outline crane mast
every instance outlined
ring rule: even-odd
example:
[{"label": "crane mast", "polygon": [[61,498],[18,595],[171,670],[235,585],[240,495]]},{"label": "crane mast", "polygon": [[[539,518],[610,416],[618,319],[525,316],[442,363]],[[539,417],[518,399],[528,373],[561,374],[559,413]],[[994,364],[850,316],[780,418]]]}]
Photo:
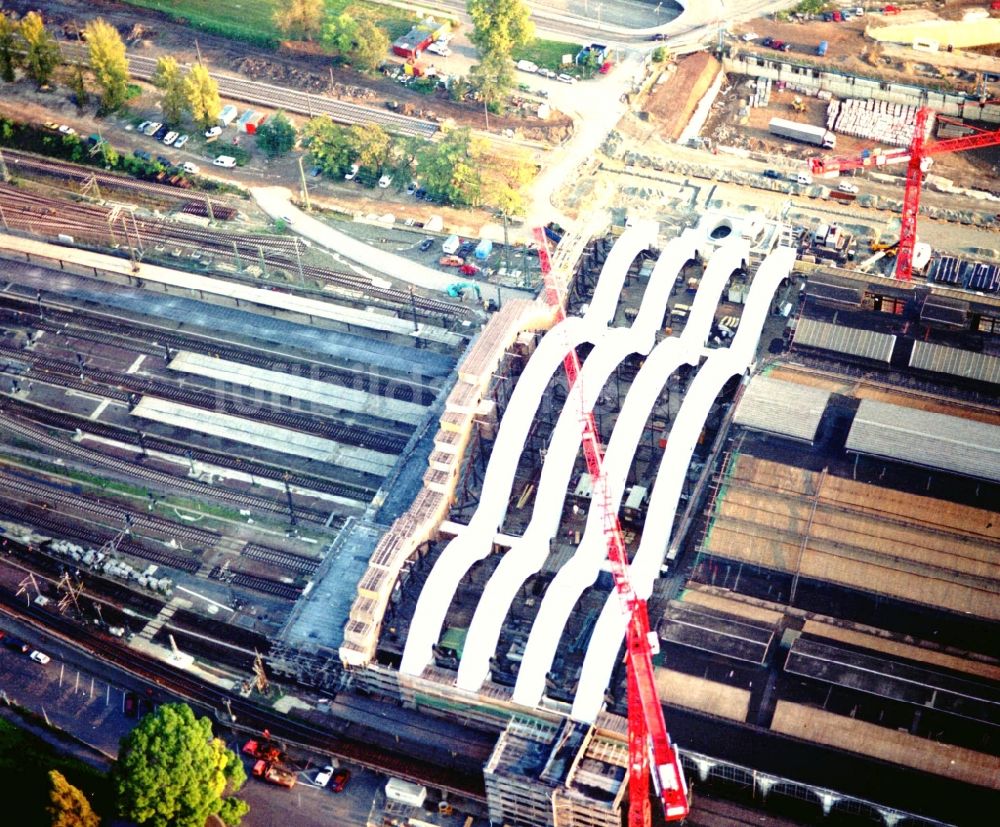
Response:
[{"label": "crane mast", "polygon": [[896,279],[908,281],[912,280],[912,267],[923,175],[928,166],[929,156],[933,155],[986,147],[1000,144],[1000,131],[976,130],[975,134],[933,142],[926,143],[928,127],[933,110],[923,107],[917,110],[913,137],[909,148],[892,150],[880,153],[867,152],[856,158],[812,158],[809,163],[811,172],[818,175],[831,174],[845,170],[905,162],[907,166],[899,243],[896,259]]},{"label": "crane mast", "polygon": [[[611,497],[603,467],[603,450],[593,413],[580,408],[583,452],[593,485],[592,506],[599,508],[615,587],[627,619],[626,642],[629,765],[629,827],[650,827],[649,779],[651,775],[667,821],[684,819],[689,813],[687,789],[679,754],[670,741],[655,685],[652,657],[658,649],[656,638],[649,628],[646,601],[636,594],[630,580],[627,553],[616,509],[611,502]],[[539,261],[545,284],[546,299],[560,321],[565,318],[560,290],[552,274],[546,236],[543,229],[535,227],[534,234],[538,245]],[[575,349],[570,349],[564,358],[564,368],[570,389],[578,382],[581,368]]]}]

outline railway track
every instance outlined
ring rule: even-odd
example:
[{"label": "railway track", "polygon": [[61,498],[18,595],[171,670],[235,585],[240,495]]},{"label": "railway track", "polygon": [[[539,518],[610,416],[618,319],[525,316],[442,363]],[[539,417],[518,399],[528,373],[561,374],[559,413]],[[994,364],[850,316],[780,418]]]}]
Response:
[{"label": "railway track", "polygon": [[[20,502],[11,502],[0,497],[0,514],[13,521],[26,521],[33,527],[58,537],[71,538],[98,548],[115,538],[118,534],[117,530],[102,531],[77,519],[62,519],[50,511],[44,511],[38,508],[25,509]],[[173,568],[191,574],[196,573],[201,567],[198,561],[144,545],[133,540],[125,539],[118,544],[118,549],[121,553]]]},{"label": "railway track", "polygon": [[0,486],[9,500],[11,492],[17,492],[29,497],[39,497],[53,500],[48,507],[68,506],[90,515],[117,523],[125,521],[135,528],[149,531],[206,548],[214,547],[220,540],[219,534],[196,527],[173,522],[154,515],[134,511],[125,506],[77,494],[57,484],[48,485],[28,479],[20,474],[0,467]]},{"label": "railway track", "polygon": [[[0,429],[51,450],[55,456],[76,458],[84,465],[101,467],[120,473],[127,478],[155,484],[163,488],[176,490],[193,496],[198,499],[217,500],[238,507],[266,513],[284,515],[287,511],[287,506],[283,500],[266,498],[234,491],[183,477],[177,477],[147,466],[89,450],[75,443],[57,439],[39,428],[17,421],[0,412]],[[319,513],[313,514],[306,508],[301,516],[306,520],[319,522],[323,515]],[[343,525],[344,518],[340,517],[331,521],[331,528],[336,529]]]},{"label": "railway track", "polygon": [[41,158],[20,150],[4,149],[4,158],[8,166],[16,171],[48,175],[83,184],[95,179],[99,187],[181,202],[202,202],[207,198],[220,205],[220,214],[235,214],[237,210],[226,196],[216,196],[153,182],[143,181],[127,176],[109,172],[96,167],[80,166],[67,162]]},{"label": "railway track", "polygon": [[46,382],[57,377],[59,386],[94,393],[109,398],[127,402],[135,395],[147,395],[210,411],[218,411],[238,417],[250,416],[255,420],[294,431],[311,434],[349,445],[361,447],[389,455],[400,455],[410,437],[379,428],[337,424],[329,417],[314,413],[302,414],[264,405],[258,400],[205,392],[189,387],[185,388],[139,375],[96,369],[39,355],[0,342],[0,356],[30,365],[36,377],[42,376]]},{"label": "railway track", "polygon": [[[168,346],[173,351],[186,350],[264,369],[314,378],[381,396],[428,406],[436,399],[437,391],[431,384],[369,372],[362,368],[340,367],[293,357],[276,358],[273,353],[236,345],[190,331],[181,334],[153,325],[102,314],[92,308],[84,307],[64,309],[46,299],[44,317],[40,317],[37,301],[8,292],[0,294],[0,322],[9,320],[12,325],[22,325],[28,315],[32,327],[103,344],[113,341],[126,350],[162,356]],[[10,279],[17,269],[11,264],[5,267],[5,275]]]},{"label": "railway track", "polygon": [[[331,481],[319,475],[306,475],[248,458],[193,447],[180,441],[144,434],[143,443],[147,450],[154,450],[175,456],[190,456],[192,460],[235,470],[263,478],[285,482],[299,488],[315,490],[361,502],[369,502],[376,492],[377,487]],[[3,399],[5,413],[45,426],[72,433],[76,430],[131,445],[140,446],[138,432],[49,409],[23,400],[8,396]],[[326,522],[327,514],[303,509],[304,514],[311,515],[310,522]]]},{"label": "railway track", "polygon": [[[309,116],[328,115],[336,122],[352,125],[376,124],[395,134],[427,138],[433,137],[439,130],[437,125],[416,118],[311,94],[220,73],[213,71],[212,76],[218,85],[219,94],[223,97]],[[155,72],[156,60],[133,52],[128,55],[130,73],[133,77],[148,80]],[[86,50],[77,43],[60,42],[60,46],[68,58],[86,59]]]},{"label": "railway track", "polygon": [[272,596],[293,601],[297,600],[304,589],[271,579],[225,569],[216,565],[209,574],[209,578],[214,580],[223,581],[239,587],[245,588]]},{"label": "railway track", "polygon": [[320,564],[318,560],[278,549],[268,547],[253,543],[247,543],[241,551],[240,555],[252,560],[264,562],[276,567],[303,574],[314,574],[319,568]]},{"label": "railway track", "polygon": [[[447,322],[455,319],[474,320],[479,315],[468,306],[413,294],[402,290],[374,286],[369,277],[300,263],[302,246],[297,237],[251,234],[228,230],[216,231],[170,221],[119,213],[115,219],[113,208],[67,202],[0,184],[0,196],[9,228],[40,235],[38,223],[44,219],[42,230],[50,236],[69,235],[75,240],[85,239],[97,245],[133,247],[142,255],[152,249],[163,254],[170,252],[169,247],[186,247],[201,257],[207,253],[241,262],[255,262],[262,258],[272,267],[303,275],[345,292],[345,297],[365,306],[379,303],[394,310],[415,308],[427,315],[440,316]],[[42,169],[48,162],[38,161],[35,166]]]}]

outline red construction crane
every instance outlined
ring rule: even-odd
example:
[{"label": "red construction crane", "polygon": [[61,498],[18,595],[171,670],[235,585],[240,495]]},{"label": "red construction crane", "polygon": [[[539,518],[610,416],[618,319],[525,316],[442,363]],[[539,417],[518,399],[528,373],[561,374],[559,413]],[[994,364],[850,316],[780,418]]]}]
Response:
[{"label": "red construction crane", "polygon": [[[638,597],[630,581],[628,557],[616,509],[612,506],[603,467],[603,450],[592,412],[583,409],[581,396],[582,446],[593,488],[593,503],[602,509],[602,523],[615,586],[628,619],[627,634],[627,682],[629,769],[629,827],[651,827],[649,780],[651,774],[667,821],[682,820],[689,814],[687,787],[678,751],[670,742],[655,685],[652,657],[658,650],[658,638],[650,630],[645,600]],[[537,241],[540,266],[544,279],[547,302],[553,307],[559,321],[565,318],[560,290],[552,274],[546,235],[541,227],[533,230]],[[571,349],[564,359],[564,367],[570,388],[578,381],[581,365],[575,350]]]},{"label": "red construction crane", "polygon": [[[898,252],[896,258],[896,279],[908,281],[912,279],[912,265],[923,173],[929,165],[924,162],[932,155],[985,147],[1000,144],[1000,131],[987,131],[962,123],[965,127],[975,130],[975,134],[926,143],[928,126],[933,110],[925,107],[917,110],[913,137],[909,149],[898,149],[876,154],[867,152],[858,158],[810,158],[810,168],[813,173],[819,175],[864,167],[906,162],[907,168]],[[950,120],[939,116],[938,120]]]}]

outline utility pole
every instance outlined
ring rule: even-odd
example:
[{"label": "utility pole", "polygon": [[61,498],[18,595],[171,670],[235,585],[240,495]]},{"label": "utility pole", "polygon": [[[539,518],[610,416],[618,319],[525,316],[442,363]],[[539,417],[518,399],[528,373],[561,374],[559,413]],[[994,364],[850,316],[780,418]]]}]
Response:
[{"label": "utility pole", "polygon": [[0,150],[0,178],[4,183],[8,183],[10,179],[9,173],[3,156],[2,150]]},{"label": "utility pole", "polygon": [[286,471],[283,477],[290,517],[290,525],[295,526],[297,523],[297,519],[295,513],[292,495],[289,483],[290,473]]},{"label": "utility pole", "polygon": [[208,216],[209,220],[214,223],[215,219],[210,197],[206,195],[206,209]]},{"label": "utility pole", "polygon": [[413,285],[409,285],[409,292],[411,303],[412,312],[414,329],[415,332],[419,330],[419,327],[417,319],[417,311],[415,301]]},{"label": "utility pole", "polygon": [[303,159],[301,155],[298,158],[298,163],[299,169],[304,202],[307,210],[311,210],[311,206],[309,196],[307,184],[303,166]]},{"label": "utility pole", "polygon": [[305,283],[298,238],[297,236],[293,236],[294,245],[300,282],[300,283],[305,288]]},{"label": "utility pole", "polygon": [[238,246],[235,240],[232,242],[234,254],[234,259],[238,270],[242,270],[242,264],[240,256],[238,250]]},{"label": "utility pole", "polygon": [[200,51],[200,47],[197,39],[194,40],[197,54],[197,59],[199,64],[202,64],[202,56]]}]

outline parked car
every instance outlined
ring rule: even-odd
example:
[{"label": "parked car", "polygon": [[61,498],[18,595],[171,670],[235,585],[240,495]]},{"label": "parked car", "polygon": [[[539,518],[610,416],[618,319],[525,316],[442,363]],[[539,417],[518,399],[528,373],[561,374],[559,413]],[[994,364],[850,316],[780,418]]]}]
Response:
[{"label": "parked car", "polygon": [[150,126],[151,122],[147,120],[142,122],[136,127],[135,126],[136,131],[140,132],[144,132]]},{"label": "parked car", "polygon": [[148,122],[144,130],[142,130],[144,135],[150,136],[155,134],[162,126],[162,124],[158,122]]},{"label": "parked car", "polygon": [[852,194],[857,194],[859,191],[859,187],[849,182],[840,182],[837,188],[840,192]]},{"label": "parked car", "polygon": [[326,765],[317,773],[314,779],[315,786],[323,787],[327,786],[334,772],[332,765]]},{"label": "parked car", "polygon": [[882,14],[889,15],[896,15],[900,13],[900,9],[894,5],[886,5],[881,10]]},{"label": "parked car", "polygon": [[433,54],[444,57],[450,56],[451,52],[450,48],[445,44],[434,42],[429,45],[426,49],[427,52]]},{"label": "parked car", "polygon": [[67,135],[71,135],[76,134],[76,130],[72,127],[67,125],[58,125],[58,131],[62,133]]},{"label": "parked car", "polygon": [[204,134],[206,139],[210,139],[217,138],[222,132],[222,127],[218,126],[213,126],[206,130]]},{"label": "parked car", "polygon": [[133,155],[143,161],[147,162],[151,161],[152,157],[149,152],[144,150],[138,149],[133,151]]},{"label": "parked car", "polygon": [[460,270],[459,270],[461,274],[469,276],[474,275],[480,272],[480,268],[476,265],[471,263],[465,263],[461,265]]},{"label": "parked car", "polygon": [[176,141],[179,136],[179,133],[175,131],[168,131],[162,140],[165,145],[172,145]]},{"label": "parked car", "polygon": [[460,267],[465,263],[462,257],[453,254],[449,254],[441,257],[438,262],[439,266],[452,267]]},{"label": "parked car", "polygon": [[351,777],[351,770],[344,768],[340,768],[333,776],[330,786],[335,793],[343,792]]},{"label": "parked car", "polygon": [[323,171],[321,166],[313,166],[308,173],[311,178],[316,178],[320,176]]},{"label": "parked car", "polygon": [[419,251],[424,252],[430,250],[433,245],[435,240],[432,238],[427,238],[420,242],[419,247]]},{"label": "parked car", "polygon": [[758,39],[758,35],[753,32],[747,32],[741,35],[741,39],[746,42],[751,42]]},{"label": "parked car", "polygon": [[156,158],[156,162],[166,167],[172,166],[173,164],[171,160],[165,156],[159,154]]},{"label": "parked car", "polygon": [[668,35],[664,33],[656,33],[652,35],[651,40],[656,41],[664,41],[668,39]]},{"label": "parked car", "polygon": [[773,49],[778,50],[782,50],[785,45],[785,42],[779,39],[775,39],[768,45]]},{"label": "parked car", "polygon": [[48,664],[51,659],[50,657],[39,650],[33,650],[30,654],[30,658],[34,661],[41,664]]},{"label": "parked car", "polygon": [[762,172],[763,177],[776,180],[782,178],[782,174],[773,169],[767,169]]},{"label": "parked car", "polygon": [[414,195],[417,189],[418,189],[418,185],[416,181],[411,181],[408,185],[406,189],[406,195]]},{"label": "parked car", "polygon": [[768,36],[761,41],[761,45],[765,47],[771,47],[774,42],[774,40],[772,37]]},{"label": "parked car", "polygon": [[189,138],[188,134],[183,134],[176,138],[176,139],[173,143],[174,148],[181,148],[188,142]]},{"label": "parked car", "polygon": [[392,183],[393,180],[391,176],[387,175],[382,175],[378,181],[378,187],[384,189],[388,188]]},{"label": "parked car", "polygon": [[236,159],[231,156],[220,155],[214,159],[213,164],[214,165],[227,168],[231,168],[236,166]]},{"label": "parked car", "polygon": [[414,197],[418,200],[422,200],[427,197],[427,193],[426,189],[422,188],[418,188],[414,193]]},{"label": "parked car", "polygon": [[200,171],[200,167],[192,162],[186,162],[182,165],[182,169],[186,172],[190,174],[198,174]]},{"label": "parked car", "polygon": [[358,173],[360,168],[358,164],[352,164],[348,172],[344,176],[344,180],[348,181],[352,180],[356,177]]},{"label": "parked car", "polygon": [[564,73],[558,74],[556,79],[561,82],[569,84],[577,83],[577,77]]},{"label": "parked car", "polygon": [[157,140],[162,140],[170,132],[170,128],[165,125],[161,125],[158,130],[153,133],[153,137]]}]

